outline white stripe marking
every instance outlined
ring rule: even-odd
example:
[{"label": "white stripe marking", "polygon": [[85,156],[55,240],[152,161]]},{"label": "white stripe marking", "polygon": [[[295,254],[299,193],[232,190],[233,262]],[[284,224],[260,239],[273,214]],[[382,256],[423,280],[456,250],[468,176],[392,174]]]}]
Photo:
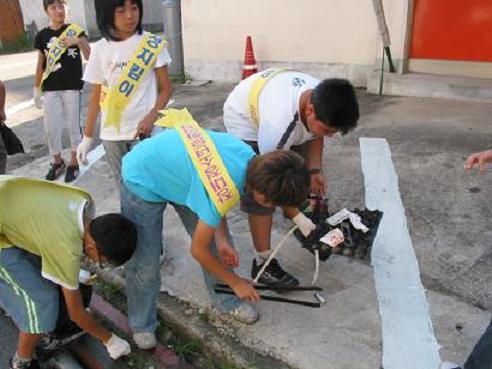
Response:
[{"label": "white stripe marking", "polygon": [[398,187],[398,178],[393,165],[388,144],[385,139],[360,138],[361,157],[366,189],[366,206],[370,209],[378,209],[384,213],[372,250],[371,256],[381,317],[383,344],[383,368],[388,369],[436,369],[440,364],[439,346],[434,334],[424,289],[421,283],[419,269],[409,233],[405,214]]},{"label": "white stripe marking", "polygon": [[[75,185],[85,174],[90,168],[93,165],[100,159],[104,156],[105,152],[104,148],[102,144],[100,144],[93,150],[87,155],[87,159],[88,163],[87,165],[79,164],[79,173],[78,177],[72,182],[68,184],[72,185]],[[64,181],[64,176],[60,176],[56,181],[57,182],[63,183]]]},{"label": "white stripe marking", "polygon": [[15,63],[2,65],[0,66],[0,70],[6,69],[19,68],[20,66],[27,65],[36,65],[36,60],[30,60],[28,61],[20,62],[16,61]]},{"label": "white stripe marking", "polygon": [[34,103],[32,99],[31,100],[25,101],[15,105],[13,107],[6,109],[6,113],[7,117],[10,117],[20,111],[30,107],[34,105]]}]

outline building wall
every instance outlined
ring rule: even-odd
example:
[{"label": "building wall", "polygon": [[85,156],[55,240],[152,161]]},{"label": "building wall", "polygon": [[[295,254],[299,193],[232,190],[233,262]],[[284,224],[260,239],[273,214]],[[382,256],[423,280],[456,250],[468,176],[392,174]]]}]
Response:
[{"label": "building wall", "polygon": [[24,30],[24,26],[19,4],[17,0],[0,0],[0,23],[3,27],[0,27],[0,46],[4,43],[8,43],[15,42],[22,34]]},{"label": "building wall", "polygon": [[[374,67],[381,55],[380,40],[371,0],[267,0],[232,1],[228,0],[181,0],[182,8],[183,37],[186,72],[195,78],[201,79],[228,80],[238,79],[244,54],[245,37],[251,34],[256,58],[260,69],[276,65],[283,65],[303,69],[320,77],[337,76],[348,78],[358,85],[365,85],[367,73]],[[403,59],[405,52],[408,4],[409,0],[397,1],[386,0],[384,5],[392,43],[393,56],[397,62]]]}]

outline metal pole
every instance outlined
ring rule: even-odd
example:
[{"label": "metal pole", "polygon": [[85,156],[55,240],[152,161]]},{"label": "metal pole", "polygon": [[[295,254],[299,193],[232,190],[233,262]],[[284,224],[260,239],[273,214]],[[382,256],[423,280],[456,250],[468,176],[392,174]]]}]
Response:
[{"label": "metal pole", "polygon": [[171,77],[175,77],[184,78],[184,68],[183,55],[182,38],[181,9],[180,0],[164,0],[162,4],[163,12],[163,19],[164,33],[168,43],[168,50],[172,59],[172,63],[168,70]]}]

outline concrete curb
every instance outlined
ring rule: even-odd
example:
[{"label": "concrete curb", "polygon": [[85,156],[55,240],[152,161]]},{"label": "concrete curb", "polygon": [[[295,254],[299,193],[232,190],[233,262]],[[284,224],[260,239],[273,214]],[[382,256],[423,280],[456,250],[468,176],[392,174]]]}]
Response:
[{"label": "concrete curb", "polygon": [[[221,335],[215,327],[201,319],[195,314],[191,315],[184,313],[189,309],[189,305],[165,293],[160,293],[157,303],[158,312],[161,317],[175,334],[186,337],[191,340],[196,340],[201,343],[203,351],[210,354],[220,362],[233,364],[235,369],[258,369],[262,368],[277,369],[294,369],[285,363],[276,359],[262,355],[243,345],[236,340],[226,335]],[[99,274],[102,280],[115,285],[124,290],[124,281],[122,277],[117,274],[102,270]],[[233,324],[221,323],[229,326],[227,328],[234,329]],[[215,316],[211,319],[218,319]]]},{"label": "concrete curb", "polygon": [[[127,317],[103,298],[96,293],[93,294],[90,306],[93,311],[102,317],[113,325],[119,330],[127,335],[131,336],[131,331],[129,326]],[[155,350],[151,351],[158,362],[158,363],[162,364],[162,369],[188,369],[192,367],[186,363],[181,361],[171,350],[159,343],[158,344]],[[94,363],[90,368],[104,368],[99,364],[95,363],[93,358],[90,357],[91,355],[87,355],[88,350],[78,350],[77,353],[84,357],[89,356],[90,361]]]}]

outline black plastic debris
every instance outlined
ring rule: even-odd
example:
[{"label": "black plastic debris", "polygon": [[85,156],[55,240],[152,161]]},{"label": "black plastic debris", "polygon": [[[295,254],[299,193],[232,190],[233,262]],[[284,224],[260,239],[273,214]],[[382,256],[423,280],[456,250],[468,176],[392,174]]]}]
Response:
[{"label": "black plastic debris", "polygon": [[[306,239],[298,229],[294,232],[295,237],[300,241],[302,247],[306,249],[313,254],[318,250],[319,259],[323,261],[327,260],[333,253],[356,258],[362,260],[369,260],[371,248],[383,215],[382,211],[355,208],[352,212],[358,215],[361,219],[362,224],[366,226],[369,230],[365,233],[361,230],[355,228],[349,219],[347,219],[336,225],[332,226],[326,220],[335,213],[328,212],[328,200],[315,197],[303,207],[301,207],[303,213],[312,220],[316,227]],[[320,239],[335,228],[339,228],[342,232],[345,240],[334,248],[320,241]]]}]

